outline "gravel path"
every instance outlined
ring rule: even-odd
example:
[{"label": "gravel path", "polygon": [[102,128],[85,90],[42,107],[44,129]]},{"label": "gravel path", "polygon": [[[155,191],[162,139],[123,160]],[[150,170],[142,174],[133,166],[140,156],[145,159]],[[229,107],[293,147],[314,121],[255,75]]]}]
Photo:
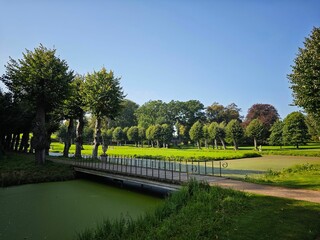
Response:
[{"label": "gravel path", "polygon": [[234,180],[222,178],[218,178],[213,181],[209,181],[210,186],[219,186],[225,188],[230,188],[235,190],[258,194],[271,196],[299,200],[307,201],[316,203],[320,203],[320,191],[308,190],[300,189],[296,189],[280,187],[270,186],[264,185],[245,182]]}]

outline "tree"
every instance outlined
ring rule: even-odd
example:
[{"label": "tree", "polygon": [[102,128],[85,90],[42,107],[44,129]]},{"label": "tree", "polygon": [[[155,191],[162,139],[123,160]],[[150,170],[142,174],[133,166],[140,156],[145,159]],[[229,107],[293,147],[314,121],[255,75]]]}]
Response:
[{"label": "tree", "polygon": [[138,125],[143,127],[146,128],[152,125],[168,123],[167,118],[167,104],[160,100],[156,100],[154,101],[150,101],[144,104],[137,109],[135,114],[137,118],[138,122]]},{"label": "tree", "polygon": [[150,143],[153,148],[153,142],[154,138],[153,133],[154,125],[149,126],[146,130],[146,138],[149,142],[149,145]]},{"label": "tree", "polygon": [[226,149],[225,141],[224,140],[226,135],[225,130],[225,123],[223,122],[219,124],[217,122],[213,122],[209,125],[208,130],[209,136],[212,141],[214,141],[214,145],[216,149],[218,148],[217,144],[217,140],[221,140],[220,141],[222,145],[223,149]]},{"label": "tree", "polygon": [[165,147],[169,145],[173,137],[173,131],[172,127],[168,124],[163,124],[161,125],[162,131],[162,137],[163,147]]},{"label": "tree", "polygon": [[198,149],[200,149],[201,145],[200,146],[200,141],[203,137],[203,126],[201,122],[199,121],[198,121],[194,123],[191,128],[189,132],[189,133],[191,140],[196,142],[197,144]]},{"label": "tree", "polygon": [[203,137],[205,144],[205,148],[208,148],[208,141],[210,137],[209,136],[209,132],[208,127],[210,127],[206,124],[204,125],[203,126],[203,130],[202,128],[203,132]]},{"label": "tree", "polygon": [[320,139],[320,122],[317,122],[315,118],[314,118],[312,114],[308,114],[306,118],[306,123],[308,127],[308,131],[310,135],[314,141],[319,141]]},{"label": "tree", "polygon": [[294,104],[303,108],[304,108],[307,113],[312,114],[319,123],[320,121],[320,60],[320,28],[314,27],[309,37],[305,38],[304,48],[299,48],[297,56],[294,61],[294,65],[290,67],[292,67],[292,73],[288,75],[289,82],[291,83],[291,87],[290,87],[293,91]]},{"label": "tree", "polygon": [[101,142],[101,122],[103,117],[106,117],[112,120],[118,115],[121,108],[121,104],[125,96],[120,85],[120,78],[115,78],[113,72],[111,71],[108,72],[104,67],[101,70],[92,74],[87,74],[85,80],[83,87],[84,91],[83,92],[86,105],[90,111],[96,118],[95,128],[94,145],[92,156],[93,158],[97,158],[98,148]]},{"label": "tree", "polygon": [[304,144],[309,140],[308,128],[305,121],[305,117],[302,113],[298,112],[292,112],[284,119],[283,134],[283,139],[286,144],[292,144],[296,146],[296,148],[299,148],[299,145]]},{"label": "tree", "polygon": [[162,137],[162,129],[161,125],[157,124],[152,128],[151,135],[152,135],[154,140],[156,141],[158,149],[160,146],[160,141]]},{"label": "tree", "polygon": [[268,140],[270,145],[275,146],[280,146],[280,148],[282,147],[283,143],[283,122],[281,120],[277,120],[272,126],[270,130],[271,133],[269,138]]},{"label": "tree", "polygon": [[232,103],[228,105],[225,107],[222,105],[216,102],[215,101],[212,105],[207,107],[206,110],[206,115],[208,122],[215,122],[219,123],[224,122],[228,123],[229,122],[233,119],[239,120],[240,122],[241,118],[240,113],[241,109],[234,103]]},{"label": "tree", "polygon": [[123,134],[122,138],[123,136],[122,141],[123,139],[125,146],[126,144],[126,143],[128,140],[127,133],[129,129],[129,127],[124,127],[123,130]]},{"label": "tree", "polygon": [[133,141],[137,147],[137,144],[139,140],[139,130],[137,126],[133,126],[129,128],[127,134],[128,139],[129,141]]},{"label": "tree", "polygon": [[253,104],[249,109],[244,122],[244,125],[247,126],[255,119],[258,119],[265,127],[266,131],[270,131],[269,130],[274,123],[275,122],[279,119],[279,115],[278,112],[274,106],[270,104]]},{"label": "tree", "polygon": [[237,150],[238,150],[238,146],[239,142],[243,136],[244,134],[243,128],[242,127],[239,121],[238,121],[234,119],[227,124],[226,129],[226,134],[228,138],[232,141],[234,145],[234,149]]},{"label": "tree", "polygon": [[253,119],[249,124],[246,129],[246,132],[248,136],[253,138],[254,142],[254,147],[257,151],[257,140],[261,139],[263,135],[264,129],[265,129],[263,125],[259,119]]},{"label": "tree", "polygon": [[144,127],[139,126],[138,128],[138,132],[139,140],[141,143],[141,147],[143,147],[143,141],[145,140],[146,136],[146,131]]},{"label": "tree", "polygon": [[45,161],[45,154],[47,146],[47,126],[46,116],[49,112],[56,108],[68,97],[69,89],[69,84],[73,78],[73,72],[68,70],[69,68],[65,60],[59,59],[56,55],[56,49],[48,49],[42,45],[32,51],[26,50],[26,53],[23,53],[23,58],[17,61],[11,58],[6,66],[6,72],[1,79],[12,93],[13,93],[15,98],[18,98],[24,101],[28,101],[34,108],[36,113],[33,129],[33,146],[35,149],[35,159],[38,164],[43,164]]},{"label": "tree", "polygon": [[139,107],[140,106],[136,103],[128,99],[124,99],[122,103],[121,104],[121,110],[119,113],[119,115],[109,122],[109,127],[119,127],[123,128],[128,127],[135,126],[138,124],[136,115],[135,114],[136,111]]},{"label": "tree", "polygon": [[123,132],[121,127],[116,127],[113,132],[112,138],[117,142],[117,145],[121,145],[121,141],[123,138]]}]

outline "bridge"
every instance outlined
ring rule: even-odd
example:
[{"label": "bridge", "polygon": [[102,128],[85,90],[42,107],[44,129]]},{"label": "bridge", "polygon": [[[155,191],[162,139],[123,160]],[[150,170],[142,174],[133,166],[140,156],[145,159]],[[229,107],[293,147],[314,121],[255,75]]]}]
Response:
[{"label": "bridge", "polygon": [[84,158],[80,160],[60,160],[56,158],[49,160],[60,163],[69,164],[73,166],[75,171],[79,173],[102,177],[121,183],[129,183],[138,185],[142,187],[146,186],[169,191],[174,191],[180,188],[180,185],[192,178],[200,181],[215,182],[225,179],[221,177],[222,173],[222,169],[227,167],[227,162],[221,161],[183,161],[179,161],[148,159],[143,159],[130,157],[114,156],[106,156],[98,159]]}]

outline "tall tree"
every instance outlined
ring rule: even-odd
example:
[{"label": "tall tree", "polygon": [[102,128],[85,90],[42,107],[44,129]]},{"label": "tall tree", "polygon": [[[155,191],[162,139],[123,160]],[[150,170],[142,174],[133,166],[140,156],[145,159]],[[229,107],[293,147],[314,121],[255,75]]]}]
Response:
[{"label": "tall tree", "polygon": [[116,127],[113,132],[113,137],[112,135],[113,140],[117,142],[117,145],[121,145],[121,141],[123,138],[123,131],[121,127]]},{"label": "tall tree", "polygon": [[299,148],[299,145],[304,144],[309,140],[308,128],[305,121],[305,117],[302,113],[298,112],[292,112],[284,119],[283,134],[283,139],[286,144],[292,144],[296,146],[296,148]]},{"label": "tall tree", "polygon": [[114,119],[118,115],[121,108],[121,104],[125,96],[120,85],[120,78],[115,78],[112,71],[107,71],[104,67],[99,71],[91,74],[87,74],[85,80],[83,87],[84,98],[87,106],[89,110],[96,118],[95,128],[94,145],[92,156],[93,158],[97,158],[98,152],[98,148],[101,143],[101,122],[103,117],[106,117],[110,119]]},{"label": "tall tree", "polygon": [[201,148],[200,141],[203,137],[203,124],[199,121],[198,121],[194,123],[191,128],[189,132],[190,137],[192,141],[196,142],[197,144],[198,149],[200,149]]},{"label": "tall tree", "polygon": [[226,149],[225,141],[224,140],[226,136],[225,129],[225,123],[223,122],[219,124],[216,122],[212,122],[209,126],[208,128],[209,136],[212,141],[214,141],[214,145],[216,149],[218,148],[217,141],[218,140],[220,141],[223,148],[224,149]]},{"label": "tall tree", "polygon": [[309,37],[305,38],[304,48],[299,48],[297,56],[294,61],[294,65],[290,67],[292,67],[292,73],[288,75],[289,82],[291,83],[291,88],[293,91],[294,104],[303,108],[304,108],[307,113],[312,114],[320,123],[320,55],[320,28],[314,27]]},{"label": "tall tree", "polygon": [[277,120],[272,126],[270,130],[271,133],[269,138],[268,140],[270,145],[276,146],[280,146],[280,148],[282,148],[283,142],[283,122],[281,120]]},{"label": "tall tree", "polygon": [[225,107],[222,105],[216,102],[215,101],[212,105],[207,107],[206,110],[206,115],[208,122],[215,122],[219,123],[224,122],[228,123],[229,122],[233,119],[239,120],[240,121],[242,117],[241,118],[240,113],[241,109],[234,103],[232,103],[228,105]]},{"label": "tall tree", "polygon": [[121,104],[122,106],[118,116],[113,120],[112,119],[109,123],[109,127],[119,127],[123,128],[127,127],[136,126],[138,123],[137,118],[135,114],[136,111],[139,107],[140,106],[136,103],[128,99],[124,99],[122,103]]},{"label": "tall tree", "polygon": [[239,141],[241,140],[244,134],[244,131],[239,121],[238,121],[234,119],[227,124],[226,129],[226,133],[228,138],[232,141],[234,145],[234,149],[237,150],[238,150]]},{"label": "tall tree", "polygon": [[265,129],[262,123],[259,119],[253,119],[249,124],[246,129],[246,133],[248,136],[253,138],[254,143],[254,147],[257,151],[257,140],[261,140],[263,133]]},{"label": "tall tree", "polygon": [[127,134],[128,139],[129,141],[133,141],[137,147],[139,139],[139,130],[137,126],[133,126],[129,128]]},{"label": "tall tree", "polygon": [[135,114],[137,118],[138,122],[138,125],[143,127],[146,128],[152,125],[168,123],[167,112],[167,104],[160,100],[156,100],[154,101],[150,101],[144,104],[137,109]]},{"label": "tall tree", "polygon": [[63,100],[67,98],[69,91],[69,84],[73,78],[73,72],[68,70],[69,68],[65,60],[62,60],[56,56],[56,49],[48,49],[42,45],[32,51],[26,50],[26,53],[23,53],[23,58],[17,61],[11,58],[6,66],[6,72],[1,79],[16,98],[19,98],[25,101],[29,101],[34,108],[36,113],[33,129],[33,145],[35,149],[35,159],[38,164],[43,164],[45,161],[45,154],[47,146],[46,114],[59,106]]}]

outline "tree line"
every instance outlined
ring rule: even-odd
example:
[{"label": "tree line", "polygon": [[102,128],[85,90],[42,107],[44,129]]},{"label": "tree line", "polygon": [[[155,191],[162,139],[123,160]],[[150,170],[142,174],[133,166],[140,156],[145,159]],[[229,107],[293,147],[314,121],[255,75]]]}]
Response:
[{"label": "tree line", "polygon": [[[35,153],[36,162],[40,164],[44,163],[50,146],[51,134],[58,130],[63,120],[68,123],[64,140],[65,144],[64,155],[67,156],[73,137],[76,144],[76,157],[81,157],[81,151],[85,134],[93,131],[93,157],[97,157],[98,147],[102,144],[107,145],[113,139],[119,142],[128,140],[140,145],[148,139],[150,145],[166,146],[173,142],[186,144],[192,142],[199,146],[208,146],[211,142],[216,148],[219,144],[225,149],[225,142],[233,145],[236,150],[239,144],[249,140],[253,141],[255,149],[259,143],[276,145],[293,144],[297,146],[304,143],[311,137],[318,140],[320,135],[320,97],[319,93],[320,79],[320,28],[314,28],[309,36],[305,39],[304,48],[300,48],[292,68],[292,72],[288,77],[293,92],[294,104],[303,108],[306,114],[294,112],[281,121],[275,108],[269,104],[256,104],[251,107],[245,117],[240,116],[240,110],[235,103],[225,106],[215,102],[210,106],[206,107],[198,100],[162,102],[161,100],[150,101],[140,106],[129,100],[125,99],[125,95],[120,85],[120,78],[115,77],[113,72],[105,69],[84,75],[79,75],[70,70],[67,62],[56,56],[56,49],[49,49],[41,45],[32,51],[26,50],[21,59],[15,60],[10,58],[5,67],[6,71],[0,79],[6,85],[8,92],[0,91],[0,152],[7,150],[13,150],[25,152],[29,149]],[[90,119],[85,115],[90,112]],[[32,139],[28,138],[32,132]]]}]

